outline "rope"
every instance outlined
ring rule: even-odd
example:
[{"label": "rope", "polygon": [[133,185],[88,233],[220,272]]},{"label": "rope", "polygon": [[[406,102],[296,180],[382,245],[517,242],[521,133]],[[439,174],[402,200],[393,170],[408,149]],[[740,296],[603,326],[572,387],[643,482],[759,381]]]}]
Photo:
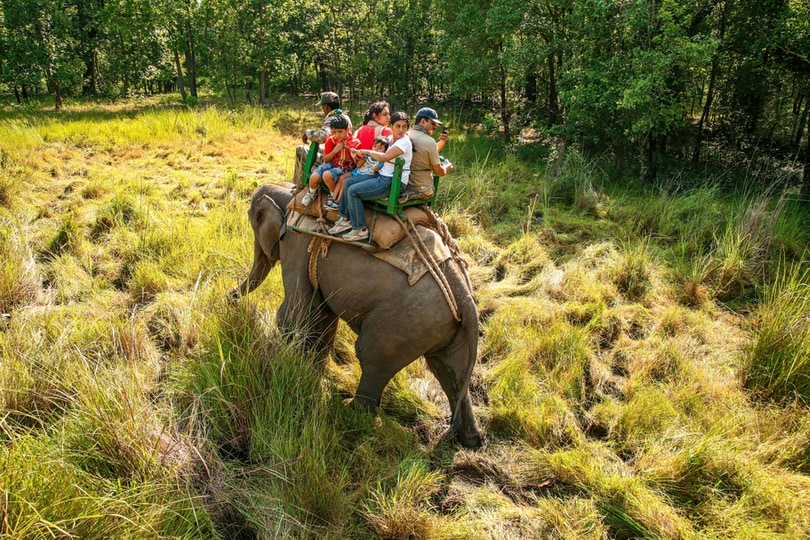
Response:
[{"label": "rope", "polygon": [[319,285],[317,274],[318,247],[322,239],[319,237],[313,236],[307,250],[310,255],[308,265],[308,277],[313,288],[317,290]]},{"label": "rope", "polygon": [[[425,245],[415,228],[415,226],[409,217],[406,216],[409,225],[405,225],[399,216],[395,215],[396,219],[400,224],[414,247],[415,251],[427,268],[440,288],[444,296],[454,318],[457,322],[461,321],[458,311],[458,306],[443,273],[439,267],[439,265]],[[412,235],[408,226],[417,234]]]},{"label": "rope", "polygon": [[328,255],[328,251],[332,241],[317,236],[313,236],[311,241],[308,246],[307,251],[310,255],[308,263],[308,275],[310,282],[314,289],[319,289],[319,282],[317,274],[318,266],[318,256],[320,252],[321,258],[326,258]]},{"label": "rope", "polygon": [[[430,227],[439,234],[442,240],[450,250],[453,259],[465,270],[469,268],[468,264],[461,254],[461,251],[455,239],[450,232],[443,220],[429,207],[422,207],[430,222]],[[473,289],[468,272],[463,272],[469,290]]]}]

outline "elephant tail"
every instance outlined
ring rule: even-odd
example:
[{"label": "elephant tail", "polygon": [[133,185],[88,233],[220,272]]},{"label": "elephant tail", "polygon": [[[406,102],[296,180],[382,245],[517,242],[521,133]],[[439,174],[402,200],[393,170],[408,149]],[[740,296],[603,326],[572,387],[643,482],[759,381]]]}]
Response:
[{"label": "elephant tail", "polygon": [[[477,361],[479,328],[478,312],[475,303],[471,287],[462,285],[463,294],[456,294],[459,304],[461,320],[461,329],[464,335],[468,351],[467,366],[456,400],[451,420],[451,434],[456,434],[461,423],[463,411],[463,402],[469,391],[469,384]],[[469,279],[464,265],[456,261],[457,270],[464,278],[463,285],[469,284]]]}]

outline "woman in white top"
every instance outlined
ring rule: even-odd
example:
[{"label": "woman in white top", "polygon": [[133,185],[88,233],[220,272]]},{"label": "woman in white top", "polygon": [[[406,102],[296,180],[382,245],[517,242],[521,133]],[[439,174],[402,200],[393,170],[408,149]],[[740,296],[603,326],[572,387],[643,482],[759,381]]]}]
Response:
[{"label": "woman in white top", "polygon": [[358,176],[350,179],[351,185],[347,182],[340,202],[339,213],[340,218],[328,232],[335,235],[349,231],[342,238],[352,241],[366,240],[369,234],[366,225],[363,200],[372,200],[389,194],[394,171],[394,162],[399,156],[405,159],[402,174],[402,190],[407,186],[413,152],[412,144],[407,132],[410,126],[409,115],[404,112],[396,112],[391,117],[391,128],[393,132],[393,139],[387,151],[383,153],[370,150],[357,150],[352,152],[354,157],[363,157],[370,156],[380,162],[382,166],[377,176]]}]

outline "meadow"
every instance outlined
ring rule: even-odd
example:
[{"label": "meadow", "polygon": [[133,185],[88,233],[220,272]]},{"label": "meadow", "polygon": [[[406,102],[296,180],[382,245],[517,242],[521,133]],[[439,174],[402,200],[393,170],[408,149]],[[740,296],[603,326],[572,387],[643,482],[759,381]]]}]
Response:
[{"label": "meadow", "polygon": [[0,538],[445,539],[806,538],[810,536],[810,284],[807,262],[810,215],[789,193],[755,191],[708,178],[687,190],[674,181],[642,195],[607,182],[601,169],[572,148],[558,155],[553,144],[500,145],[447,112],[453,135],[444,152],[457,168],[443,182],[436,210],[454,234],[467,261],[481,317],[480,353],[471,388],[477,417],[488,437],[481,450],[465,450],[444,438],[450,411],[443,394],[421,359],[399,374],[387,388],[379,414],[371,415],[344,405],[360,378],[350,330],[341,323],[336,349],[322,368],[276,332],[273,318],[283,295],[278,266],[260,288],[235,304],[226,292],[246,277],[252,258],[252,235],[246,214],[251,193],[259,184],[289,181],[302,129],[320,124],[310,105],[283,101],[268,109],[201,105],[191,108],[157,98],[107,103],[75,103],[54,114],[48,104],[19,107],[0,101]]}]

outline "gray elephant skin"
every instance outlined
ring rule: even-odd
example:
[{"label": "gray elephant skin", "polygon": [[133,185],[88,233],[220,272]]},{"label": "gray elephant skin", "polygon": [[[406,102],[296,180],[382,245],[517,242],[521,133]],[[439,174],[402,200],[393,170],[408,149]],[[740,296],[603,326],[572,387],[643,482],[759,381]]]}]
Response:
[{"label": "gray elephant skin", "polygon": [[282,332],[303,337],[307,346],[323,351],[332,348],[339,318],[343,319],[357,335],[355,350],[363,372],[353,402],[370,410],[378,407],[384,389],[394,375],[422,355],[448,397],[452,414],[451,429],[463,446],[473,448],[482,445],[482,436],[473,413],[468,386],[477,355],[478,331],[478,314],[465,270],[453,257],[442,263],[441,268],[456,300],[461,322],[455,320],[437,283],[428,272],[411,287],[404,273],[359,248],[332,241],[326,258],[319,258],[317,268],[317,289],[312,286],[308,273],[309,257],[308,249],[312,236],[286,229],[284,225],[285,210],[292,197],[292,183],[260,186],[253,194],[248,216],[254,233],[254,261],[249,276],[232,294],[236,299],[259,286],[277,262],[281,263],[285,297],[277,313],[277,323]]}]

